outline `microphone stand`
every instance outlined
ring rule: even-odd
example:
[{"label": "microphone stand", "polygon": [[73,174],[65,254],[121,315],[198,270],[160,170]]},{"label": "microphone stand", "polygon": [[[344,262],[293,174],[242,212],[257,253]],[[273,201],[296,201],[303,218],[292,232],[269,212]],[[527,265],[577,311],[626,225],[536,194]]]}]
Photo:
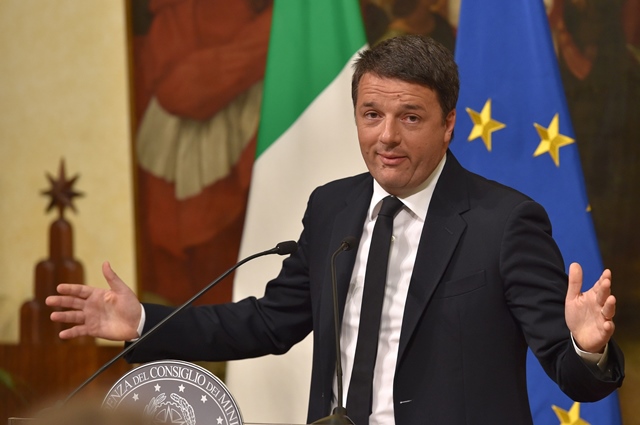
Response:
[{"label": "microphone stand", "polygon": [[57,407],[62,407],[81,390],[114,363],[131,351],[167,322],[190,305],[240,266],[258,257],[272,254],[285,255],[291,254],[297,250],[297,243],[294,241],[285,241],[278,244],[274,248],[249,256],[237,263],[205,287],[183,304],[177,308],[148,331],[129,345],[121,352],[105,364],[73,391],[62,401],[57,403]]},{"label": "microphone stand", "polygon": [[356,245],[357,241],[356,237],[349,236],[344,239],[338,249],[333,254],[331,258],[331,269],[332,287],[333,307],[336,359],[337,395],[337,405],[334,409],[331,415],[320,419],[312,424],[345,425],[355,425],[353,421],[347,416],[347,411],[343,404],[343,374],[341,358],[340,333],[340,322],[338,310],[339,309],[336,276],[335,259],[341,252],[350,250]]}]

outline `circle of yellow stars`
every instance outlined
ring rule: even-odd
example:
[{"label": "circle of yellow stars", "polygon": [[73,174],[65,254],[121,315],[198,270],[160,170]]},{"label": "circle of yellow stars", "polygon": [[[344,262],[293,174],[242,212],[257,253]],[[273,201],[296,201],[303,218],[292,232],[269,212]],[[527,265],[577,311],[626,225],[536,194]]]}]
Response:
[{"label": "circle of yellow stars", "polygon": [[[557,167],[560,167],[560,148],[576,142],[575,140],[560,133],[559,114],[556,113],[547,128],[537,123],[533,124],[541,140],[533,155],[535,157],[539,156],[545,153],[549,154]],[[469,142],[481,137],[489,153],[492,149],[492,133],[505,128],[507,125],[492,118],[491,103],[491,99],[487,99],[480,113],[470,108],[465,108],[473,123],[473,127],[468,137]]]}]

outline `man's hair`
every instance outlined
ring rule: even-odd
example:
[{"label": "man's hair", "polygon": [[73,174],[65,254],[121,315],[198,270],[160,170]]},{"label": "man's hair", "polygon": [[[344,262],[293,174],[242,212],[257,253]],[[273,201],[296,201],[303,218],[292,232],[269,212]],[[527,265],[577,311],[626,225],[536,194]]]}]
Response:
[{"label": "man's hair", "polygon": [[455,108],[457,102],[459,90],[459,82],[458,69],[451,51],[431,38],[413,35],[406,35],[385,40],[368,50],[361,52],[354,66],[354,73],[352,79],[352,98],[355,107],[359,83],[364,74],[369,73],[384,78],[396,79],[425,86],[435,91],[445,119],[449,112]]}]

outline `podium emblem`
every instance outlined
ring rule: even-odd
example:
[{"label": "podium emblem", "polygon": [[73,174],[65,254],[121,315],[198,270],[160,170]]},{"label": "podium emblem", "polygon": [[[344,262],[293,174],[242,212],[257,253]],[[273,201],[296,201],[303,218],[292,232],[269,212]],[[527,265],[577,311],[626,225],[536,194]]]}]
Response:
[{"label": "podium emblem", "polygon": [[235,401],[225,385],[209,371],[192,363],[174,360],[165,360],[145,364],[131,371],[118,380],[109,391],[102,404],[103,408],[109,410],[127,409],[130,411],[143,413],[150,418],[154,424],[170,424],[193,425],[202,424],[225,425],[243,425],[242,417]]}]

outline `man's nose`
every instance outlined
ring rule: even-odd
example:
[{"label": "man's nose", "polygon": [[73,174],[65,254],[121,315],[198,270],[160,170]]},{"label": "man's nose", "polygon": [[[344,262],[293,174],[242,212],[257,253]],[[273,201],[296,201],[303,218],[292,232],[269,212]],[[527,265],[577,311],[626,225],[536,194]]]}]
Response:
[{"label": "man's nose", "polygon": [[391,119],[385,119],[382,126],[381,132],[379,136],[379,141],[385,144],[390,144],[397,143],[399,138],[399,129],[397,124],[395,120]]}]

